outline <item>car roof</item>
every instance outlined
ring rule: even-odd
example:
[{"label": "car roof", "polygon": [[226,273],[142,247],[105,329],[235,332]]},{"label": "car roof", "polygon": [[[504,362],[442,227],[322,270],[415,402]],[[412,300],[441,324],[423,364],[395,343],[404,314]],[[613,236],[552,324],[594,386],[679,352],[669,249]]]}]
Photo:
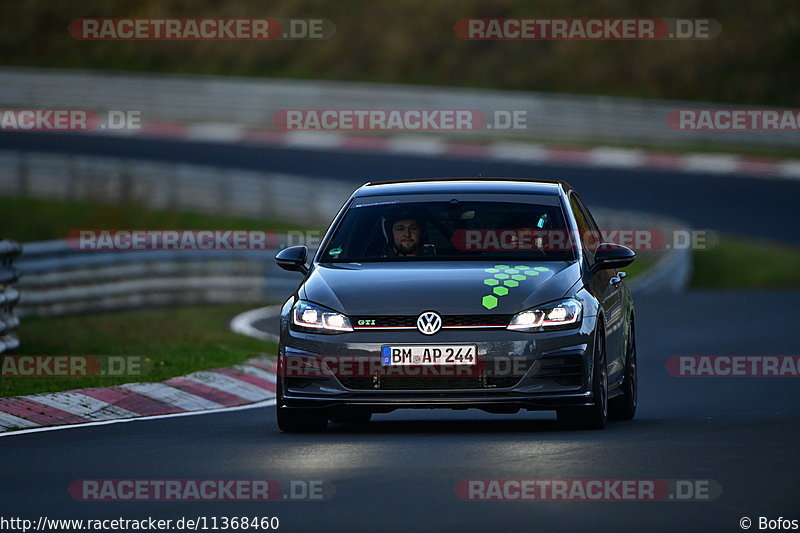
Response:
[{"label": "car roof", "polygon": [[470,178],[426,178],[376,182],[370,182],[364,185],[354,193],[353,197],[362,197],[392,195],[437,193],[493,193],[534,194],[558,196],[572,188],[564,181],[523,178],[493,177],[472,177]]}]

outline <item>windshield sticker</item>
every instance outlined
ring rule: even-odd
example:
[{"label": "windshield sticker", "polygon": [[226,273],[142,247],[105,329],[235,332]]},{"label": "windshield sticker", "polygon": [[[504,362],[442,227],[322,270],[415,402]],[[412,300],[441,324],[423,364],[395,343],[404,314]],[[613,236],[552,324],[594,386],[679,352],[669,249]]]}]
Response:
[{"label": "windshield sticker", "polygon": [[337,257],[341,254],[343,250],[342,249],[337,247],[330,250],[328,251],[329,255],[335,256]]},{"label": "windshield sticker", "polygon": [[384,205],[397,204],[399,203],[399,199],[394,201],[388,201],[372,203],[354,205],[350,208],[352,209],[365,207],[376,206]]},{"label": "windshield sticker", "polygon": [[482,297],[482,306],[490,310],[498,306],[499,298],[508,294],[509,290],[519,286],[519,282],[527,280],[528,277],[538,276],[543,273],[552,271],[546,267],[530,267],[526,265],[517,265],[513,266],[501,264],[484,270],[488,274],[492,274],[492,277],[483,280],[484,284],[492,288],[492,293]]}]

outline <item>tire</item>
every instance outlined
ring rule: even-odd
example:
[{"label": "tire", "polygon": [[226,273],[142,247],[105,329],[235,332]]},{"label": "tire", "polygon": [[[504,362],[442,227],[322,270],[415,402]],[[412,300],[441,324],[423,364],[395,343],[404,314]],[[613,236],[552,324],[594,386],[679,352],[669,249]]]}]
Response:
[{"label": "tire", "polygon": [[[595,357],[592,380],[592,388],[594,405],[586,407],[580,407],[564,408],[557,410],[557,419],[560,424],[571,429],[600,429],[604,428],[608,419],[608,385],[605,350],[605,342],[604,327],[601,323],[595,333],[596,344]],[[602,330],[603,335],[599,335]]]},{"label": "tire", "polygon": [[314,409],[292,408],[287,408],[283,406],[282,395],[282,381],[279,376],[276,385],[276,417],[278,426],[281,431],[289,433],[307,432],[321,432],[326,429],[328,420],[327,417],[323,411]]},{"label": "tire", "polygon": [[631,329],[626,350],[626,362],[624,380],[622,384],[622,394],[614,398],[609,401],[609,415],[612,420],[630,420],[634,418],[636,411],[638,400],[638,366],[636,350],[636,346],[634,322],[632,320],[631,325]]},{"label": "tire", "polygon": [[321,432],[325,430],[327,425],[327,418],[324,414],[311,409],[293,409],[277,407],[277,420],[278,426],[281,431],[289,433],[302,432]]}]

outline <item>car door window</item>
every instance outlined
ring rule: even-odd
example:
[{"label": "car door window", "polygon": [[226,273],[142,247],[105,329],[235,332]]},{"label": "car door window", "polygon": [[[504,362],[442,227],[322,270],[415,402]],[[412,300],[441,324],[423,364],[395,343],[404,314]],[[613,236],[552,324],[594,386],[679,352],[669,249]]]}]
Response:
[{"label": "car door window", "polygon": [[594,262],[594,254],[599,243],[599,232],[594,222],[586,212],[576,194],[572,193],[569,198],[571,208],[577,223],[579,235],[582,244],[582,248],[590,265]]},{"label": "car door window", "polygon": [[590,229],[598,239],[602,242],[602,233],[597,224],[595,220],[591,214],[588,208],[583,202],[577,194],[574,195],[581,210],[584,215],[586,222]]}]

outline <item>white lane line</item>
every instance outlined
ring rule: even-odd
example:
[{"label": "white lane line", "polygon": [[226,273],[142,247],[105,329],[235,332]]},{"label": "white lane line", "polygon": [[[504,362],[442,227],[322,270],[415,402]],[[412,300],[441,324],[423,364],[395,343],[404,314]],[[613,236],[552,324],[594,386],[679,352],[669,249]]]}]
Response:
[{"label": "white lane line", "polygon": [[800,160],[786,160],[778,163],[780,169],[778,174],[782,177],[787,178],[794,178],[792,179],[800,178]]},{"label": "white lane line", "polygon": [[275,317],[280,313],[282,305],[275,305],[251,310],[242,313],[234,317],[229,324],[229,328],[234,332],[258,339],[276,342],[279,342],[279,336],[275,335],[271,333],[259,330],[251,325],[258,321]]},{"label": "white lane line", "polygon": [[39,424],[30,421],[5,412],[0,411],[0,428],[8,429],[13,428],[34,428],[39,426]]},{"label": "white lane line", "polygon": [[203,141],[230,142],[236,142],[243,139],[245,131],[243,127],[234,124],[218,123],[202,123],[188,126],[185,131],[185,137],[190,140]]},{"label": "white lane line", "polygon": [[725,154],[687,154],[682,157],[682,169],[686,171],[705,172],[735,174],[737,169],[739,160],[738,156]]},{"label": "white lane line", "polygon": [[633,168],[643,166],[646,160],[646,155],[644,151],[640,150],[603,147],[600,147],[589,150],[589,164],[602,167],[616,167]]},{"label": "white lane line", "polygon": [[202,371],[183,376],[182,378],[225,392],[238,396],[249,401],[260,401],[271,397],[273,393],[269,391],[227,375],[214,372]]},{"label": "white lane line", "polygon": [[526,162],[531,161],[543,161],[547,159],[549,151],[542,145],[517,142],[496,142],[489,145],[489,153],[491,157],[495,159]]},{"label": "white lane line", "polygon": [[198,411],[158,415],[142,416],[134,418],[128,418],[67,425],[40,427],[0,433],[0,438],[7,437],[12,437],[32,433],[70,429],[79,429],[105,425],[163,419],[177,417],[202,415],[236,411],[250,409],[265,407],[275,405],[275,399],[271,399],[264,401],[245,405]]},{"label": "white lane line", "polygon": [[176,388],[165,385],[161,383],[133,383],[120,386],[158,401],[190,411],[206,409],[213,409],[222,407],[220,404]]},{"label": "white lane line", "polygon": [[313,131],[290,131],[283,134],[284,145],[294,147],[307,147],[325,149],[336,149],[344,145],[346,141],[346,137],[342,133]]},{"label": "white lane line", "polygon": [[387,151],[393,153],[428,155],[441,155],[446,153],[446,148],[443,139],[435,137],[420,137],[394,137],[389,139],[387,143]]},{"label": "white lane line", "polygon": [[107,402],[76,392],[60,392],[58,393],[40,394],[36,395],[24,396],[22,398],[62,410],[84,418],[98,420],[106,420],[124,417],[133,417],[138,416],[138,414]]},{"label": "white lane line", "polygon": [[275,374],[266,371],[257,367],[249,365],[236,365],[232,368],[268,381],[274,383],[276,382],[276,378]]}]

